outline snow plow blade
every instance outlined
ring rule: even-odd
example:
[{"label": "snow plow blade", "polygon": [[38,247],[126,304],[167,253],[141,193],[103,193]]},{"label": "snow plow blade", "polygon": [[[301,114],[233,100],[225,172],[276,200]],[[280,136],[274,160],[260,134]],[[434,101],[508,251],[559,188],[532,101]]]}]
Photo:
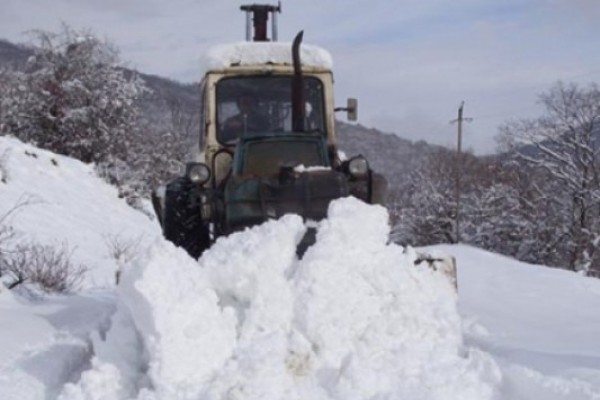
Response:
[{"label": "snow plow blade", "polygon": [[435,271],[441,271],[450,281],[458,292],[457,272],[456,267],[456,261],[455,257],[451,256],[433,256],[429,254],[425,253],[418,253],[417,257],[414,262],[415,266],[425,265]]}]

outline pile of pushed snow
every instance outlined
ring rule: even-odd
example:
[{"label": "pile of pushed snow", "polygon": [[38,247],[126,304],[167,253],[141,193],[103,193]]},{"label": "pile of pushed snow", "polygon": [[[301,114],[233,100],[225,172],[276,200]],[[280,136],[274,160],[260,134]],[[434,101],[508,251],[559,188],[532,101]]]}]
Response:
[{"label": "pile of pushed snow", "polygon": [[154,247],[144,260],[128,271],[120,288],[121,303],[105,342],[99,341],[92,369],[84,373],[78,383],[66,386],[60,398],[64,400],[94,398],[129,399],[375,399],[492,399],[499,377],[495,364],[482,353],[464,349],[454,287],[442,273],[414,265],[414,254],[386,241],[389,233],[386,209],[349,198],[332,202],[327,219],[319,224],[316,243],[299,261],[295,254],[296,246],[306,229],[299,216],[287,216],[220,240],[196,263],[182,251],[165,242]]},{"label": "pile of pushed snow", "polygon": [[126,204],[125,200],[119,198],[117,189],[99,178],[91,165],[26,144],[14,138],[0,136],[0,219],[12,210],[13,212],[1,222],[13,227],[19,235],[17,239],[20,243],[33,242],[62,248],[66,245],[72,252],[72,263],[85,265],[90,270],[84,283],[86,287],[95,286],[114,285],[117,262],[114,252],[120,250],[124,252],[134,250],[154,241],[160,234],[157,222]]}]

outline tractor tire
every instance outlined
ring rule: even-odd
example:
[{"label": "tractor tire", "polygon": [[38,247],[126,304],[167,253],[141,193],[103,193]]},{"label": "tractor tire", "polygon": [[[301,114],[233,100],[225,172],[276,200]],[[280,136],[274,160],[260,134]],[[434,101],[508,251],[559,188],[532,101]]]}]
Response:
[{"label": "tractor tire", "polygon": [[179,178],[167,185],[165,193],[163,217],[162,225],[164,237],[175,245],[184,249],[192,257],[196,259],[200,257],[205,250],[210,247],[211,242],[209,230],[208,226],[203,223],[199,205],[192,205],[190,199],[190,183],[184,178]]}]

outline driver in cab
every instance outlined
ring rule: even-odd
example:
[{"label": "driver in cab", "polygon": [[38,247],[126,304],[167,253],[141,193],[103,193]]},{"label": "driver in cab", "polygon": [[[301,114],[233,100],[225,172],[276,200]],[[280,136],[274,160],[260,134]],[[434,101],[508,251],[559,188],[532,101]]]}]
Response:
[{"label": "driver in cab", "polygon": [[258,99],[253,93],[246,92],[242,94],[237,98],[236,103],[239,113],[227,119],[224,124],[221,136],[223,142],[230,143],[235,141],[240,137],[255,133],[263,133],[268,131],[270,125],[268,117],[260,111]]}]

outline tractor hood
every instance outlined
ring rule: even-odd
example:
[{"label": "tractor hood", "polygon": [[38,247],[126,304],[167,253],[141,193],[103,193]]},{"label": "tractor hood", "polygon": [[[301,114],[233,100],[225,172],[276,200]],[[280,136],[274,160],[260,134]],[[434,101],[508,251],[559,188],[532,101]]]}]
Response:
[{"label": "tractor hood", "polygon": [[277,218],[289,213],[297,214],[308,220],[320,220],[326,216],[328,205],[332,200],[350,195],[347,177],[341,172],[331,169],[325,141],[321,135],[311,134],[298,134],[279,136],[273,134],[259,137],[242,139],[238,144],[235,155],[233,174],[226,183],[224,193],[226,224],[229,231],[264,222],[270,218]]},{"label": "tractor hood", "polygon": [[227,230],[232,231],[261,223],[271,218],[278,218],[286,214],[298,214],[306,220],[320,220],[326,217],[329,204],[332,200],[348,196],[349,192],[348,182],[343,173],[332,170],[324,170],[300,172],[290,169],[282,169],[278,176],[262,177],[233,177],[227,182],[224,193],[226,222]]},{"label": "tractor hood", "polygon": [[309,133],[289,134],[266,133],[259,136],[241,138],[237,145],[233,162],[233,175],[239,177],[265,177],[279,175],[281,168],[294,168],[301,165],[305,167],[330,167],[331,163],[327,151],[327,147],[324,136],[318,133],[313,134]]}]

